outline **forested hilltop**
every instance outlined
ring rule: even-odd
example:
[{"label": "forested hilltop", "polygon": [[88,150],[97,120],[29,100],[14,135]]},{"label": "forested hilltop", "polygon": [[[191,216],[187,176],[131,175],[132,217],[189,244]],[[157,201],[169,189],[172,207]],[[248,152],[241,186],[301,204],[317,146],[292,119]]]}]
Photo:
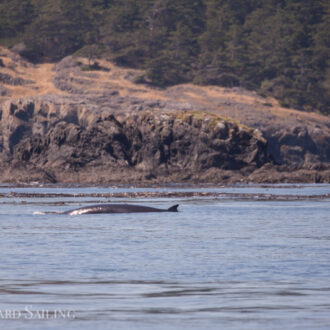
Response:
[{"label": "forested hilltop", "polygon": [[0,44],[12,47],[33,62],[56,61],[69,54],[77,53],[92,59],[97,56],[103,56],[121,65],[144,69],[146,73],[136,78],[136,81],[151,83],[160,86],[166,86],[187,82],[205,85],[210,84],[230,87],[239,86],[257,91],[264,95],[271,95],[279,99],[282,105],[304,110],[318,109],[326,114],[330,114],[330,62],[329,58],[330,32],[330,1],[324,0],[121,0],[0,0]]}]

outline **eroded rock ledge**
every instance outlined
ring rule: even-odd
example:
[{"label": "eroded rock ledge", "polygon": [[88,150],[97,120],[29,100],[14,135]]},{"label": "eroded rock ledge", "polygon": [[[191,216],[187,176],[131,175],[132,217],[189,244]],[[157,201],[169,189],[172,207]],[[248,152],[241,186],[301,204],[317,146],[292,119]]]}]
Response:
[{"label": "eroded rock ledge", "polygon": [[2,110],[1,127],[2,181],[34,181],[103,183],[104,182],[136,182],[149,180],[168,181],[228,181],[233,176],[238,180],[249,175],[271,161],[267,153],[267,142],[258,131],[213,114],[184,111],[173,113],[142,111],[115,114],[103,113],[94,114],[81,107],[66,105],[65,109],[58,105],[34,102],[30,100],[21,100],[15,103],[7,101]]}]

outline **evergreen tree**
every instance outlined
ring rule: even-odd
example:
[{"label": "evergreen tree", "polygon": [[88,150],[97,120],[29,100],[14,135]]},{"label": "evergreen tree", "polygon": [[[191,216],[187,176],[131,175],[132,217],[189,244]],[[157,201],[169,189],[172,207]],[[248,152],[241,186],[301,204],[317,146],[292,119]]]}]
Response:
[{"label": "evergreen tree", "polygon": [[25,27],[31,23],[33,19],[35,14],[34,7],[30,0],[13,0],[9,1],[0,1],[0,39],[5,41],[9,39],[15,39],[15,37],[24,31]]},{"label": "evergreen tree", "polygon": [[160,86],[192,81],[199,84],[215,84],[228,87],[239,86],[256,90],[265,95],[275,96],[285,105],[307,110],[318,109],[329,114],[330,90],[329,47],[330,3],[326,0],[120,0],[0,0],[0,44],[11,45],[24,41],[26,48],[25,55],[32,61],[58,60],[67,55],[77,52],[88,57],[90,61],[97,55],[102,55],[122,65],[145,69],[147,81]]}]

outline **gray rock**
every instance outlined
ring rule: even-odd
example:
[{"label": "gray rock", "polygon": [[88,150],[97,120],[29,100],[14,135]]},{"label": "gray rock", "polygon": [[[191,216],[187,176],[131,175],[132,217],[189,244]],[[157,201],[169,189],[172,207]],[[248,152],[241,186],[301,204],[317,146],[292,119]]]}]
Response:
[{"label": "gray rock", "polygon": [[[104,181],[121,181],[125,172],[125,179],[129,179],[133,182],[141,180],[166,180],[170,178],[181,180],[201,177],[212,168],[216,171],[231,170],[251,172],[270,161],[267,152],[267,144],[260,134],[252,130],[239,127],[212,116],[212,120],[205,115],[198,119],[193,113],[166,113],[143,111],[107,115],[90,112],[76,105],[66,105],[66,109],[54,107],[54,104],[34,103],[29,100],[7,104],[6,117],[2,119],[1,124],[11,123],[11,129],[6,131],[9,136],[8,152],[11,156],[10,167],[14,171],[20,163],[26,163],[25,170],[42,169],[43,173],[51,173],[50,178],[65,182],[72,180],[72,173],[81,174],[86,182],[97,182],[101,173]],[[2,149],[7,148],[4,143]]]}]

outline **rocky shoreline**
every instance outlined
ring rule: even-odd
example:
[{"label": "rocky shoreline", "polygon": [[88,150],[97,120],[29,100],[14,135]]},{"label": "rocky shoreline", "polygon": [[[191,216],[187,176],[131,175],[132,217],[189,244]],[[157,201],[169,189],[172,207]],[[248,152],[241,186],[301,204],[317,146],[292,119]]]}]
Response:
[{"label": "rocky shoreline", "polygon": [[[184,191],[158,191],[152,192],[122,192],[100,193],[80,193],[76,194],[66,193],[35,193],[13,192],[6,194],[0,196],[2,198],[19,198],[23,199],[44,198],[95,198],[99,199],[98,203],[105,203],[104,199],[123,199],[160,198],[164,198],[168,199],[173,198],[208,198],[226,200],[230,199],[241,200],[268,201],[285,201],[308,200],[327,200],[330,198],[330,194],[308,195],[301,195],[285,194],[281,195],[260,193],[228,193],[222,192]],[[53,202],[51,203],[62,205],[67,203],[62,201],[60,202]],[[95,200],[91,200],[90,203],[95,203]]]},{"label": "rocky shoreline", "polygon": [[[255,124],[250,117],[239,117],[233,106],[232,116],[217,113],[211,104],[209,109],[200,101],[185,103],[178,99],[180,89],[160,93],[130,83],[116,72],[106,69],[103,77],[113,74],[108,81],[95,73],[83,73],[71,58],[67,58],[53,68],[53,80],[57,93],[14,98],[4,96],[0,101],[0,182],[22,183],[26,182],[102,184],[106,183],[121,184],[186,182],[184,183],[221,183],[225,184],[243,182],[268,183],[297,183],[330,182],[330,154],[328,122],[311,121],[309,129],[301,120],[299,126],[285,126],[276,122],[263,125],[264,116]],[[24,79],[24,89],[31,76],[12,77],[16,82]],[[117,85],[116,89],[109,85],[114,78]],[[131,88],[119,88],[120,83]],[[3,75],[9,75],[8,70]],[[287,121],[293,120],[291,116]]]},{"label": "rocky shoreline", "polygon": [[246,182],[329,182],[329,169],[324,164],[308,169],[285,165],[280,166],[275,164],[267,149],[267,141],[259,131],[213,114],[188,111],[183,111],[174,113],[142,111],[115,114],[106,112],[92,113],[81,108],[67,109],[43,102],[39,103],[30,100],[16,102],[10,101],[2,107],[2,156],[0,181],[5,182],[50,182],[71,183],[78,182],[99,184],[104,183],[173,182],[204,182],[223,183]]},{"label": "rocky shoreline", "polygon": [[[232,180],[233,174],[237,176],[249,175],[265,164],[271,162],[267,152],[267,142],[258,131],[221,118],[212,114],[187,112],[163,113],[144,111],[115,114],[102,113],[100,114],[82,113],[82,109],[76,109],[70,116],[62,117],[51,104],[24,102],[17,104],[10,102],[3,107],[2,121],[9,124],[1,130],[6,133],[3,138],[3,150],[7,151],[6,170],[2,171],[2,178],[9,182],[26,181],[69,182],[84,182],[88,183],[117,182],[125,183],[147,181],[174,182],[187,181],[218,182]],[[70,113],[69,109],[64,113]]]}]

